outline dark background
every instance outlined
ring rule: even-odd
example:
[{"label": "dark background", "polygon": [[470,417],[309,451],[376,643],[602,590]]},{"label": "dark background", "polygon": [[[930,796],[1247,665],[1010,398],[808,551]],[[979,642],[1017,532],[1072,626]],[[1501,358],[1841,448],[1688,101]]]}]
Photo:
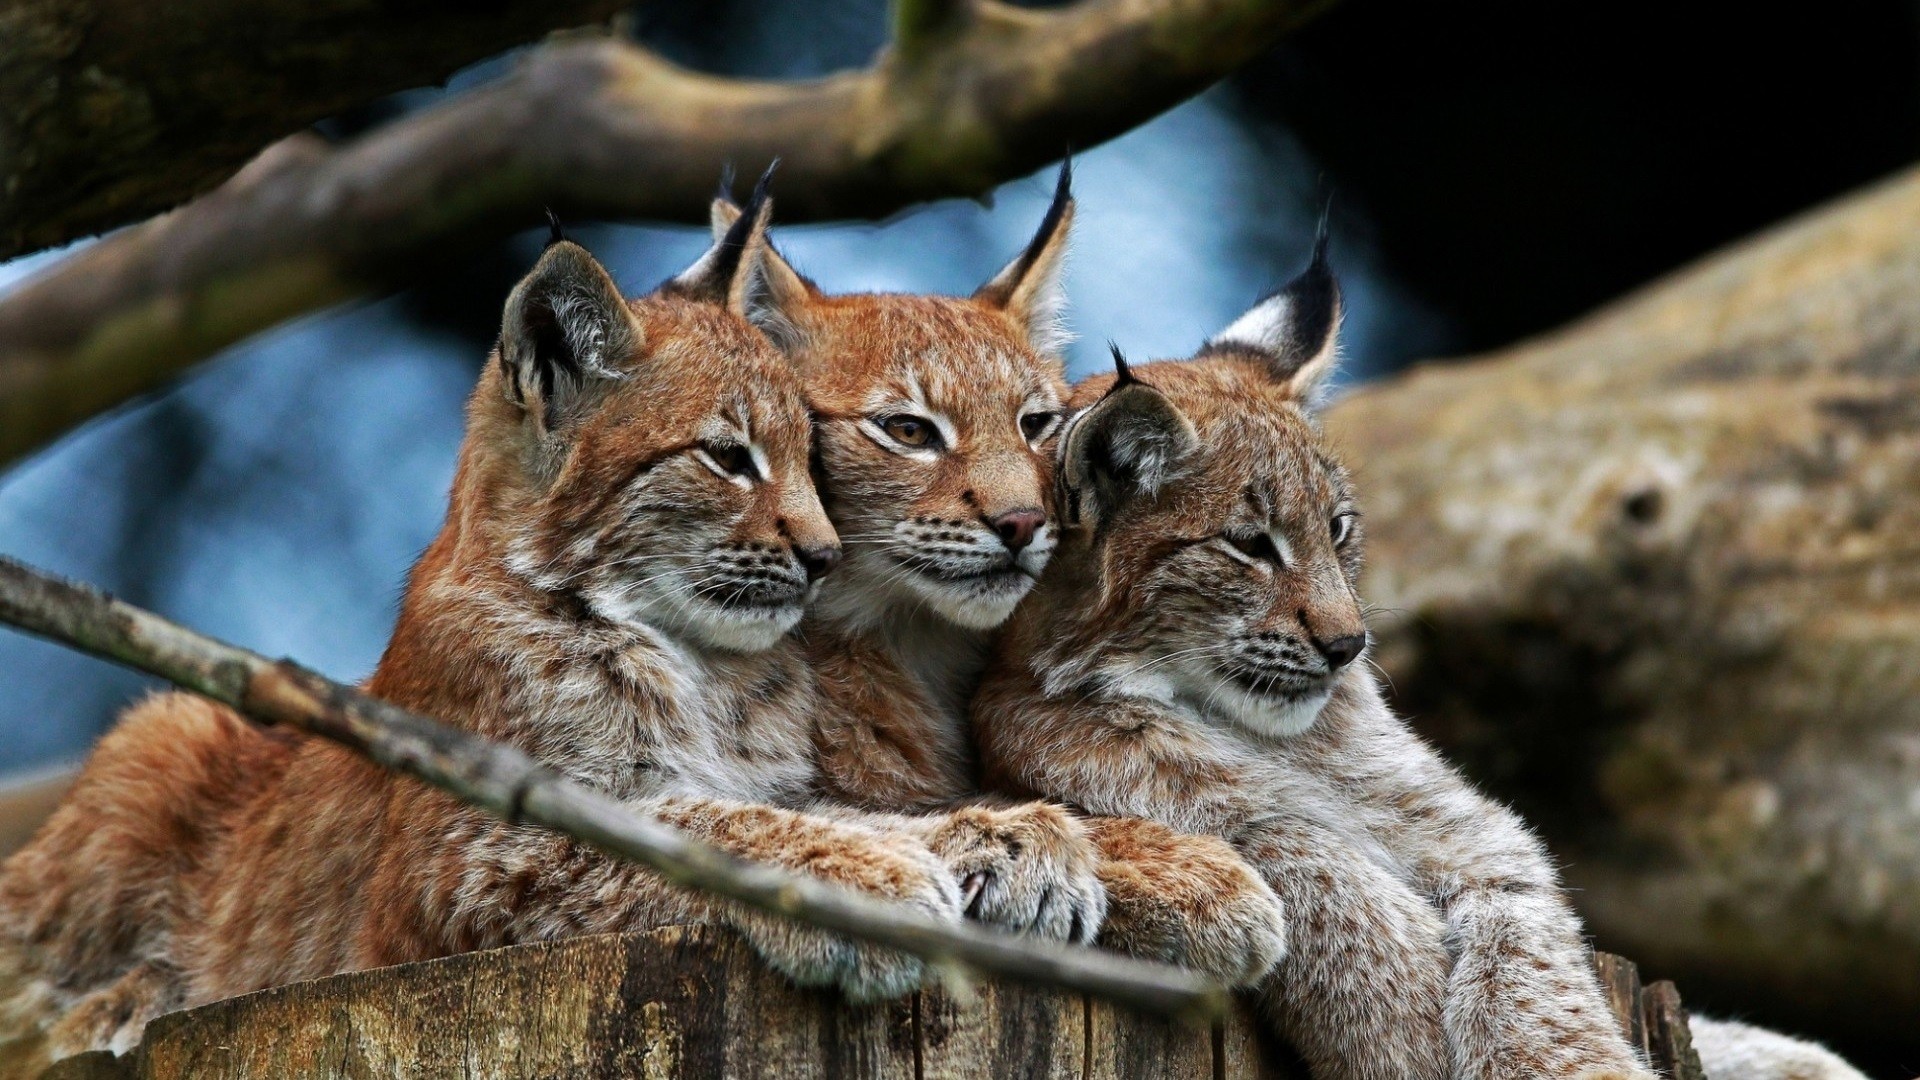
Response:
[{"label": "dark background", "polygon": [[[1302,262],[1319,207],[1333,194],[1337,264],[1349,287],[1348,379],[1379,378],[1420,359],[1478,353],[1557,326],[1707,251],[1904,166],[1920,151],[1920,14],[1912,2],[1845,0],[1789,7],[1717,3],[1538,4],[1504,0],[1348,0],[1217,89],[1077,161],[1081,207],[1070,279],[1076,375],[1098,367],[1109,337],[1137,356],[1182,355]],[[242,344],[170,390],[103,419],[0,476],[0,551],[96,583],[216,635],[351,679],[371,670],[390,626],[405,570],[438,526],[461,428],[460,406],[495,331],[500,302],[539,247],[526,235],[401,296],[312,317]],[[1009,183],[993,202],[930,205],[890,223],[781,230],[782,248],[829,289],[969,291],[1017,249],[1042,213],[1050,176]],[[637,34],[683,64],[734,74],[787,78],[865,64],[885,37],[885,7],[876,0],[654,0],[636,17]],[[0,773],[77,757],[143,681],[42,643],[0,635]],[[635,293],[694,258],[705,239],[693,228],[578,223],[573,229]],[[493,75],[505,61],[489,61],[440,90],[415,91],[321,126],[339,139]],[[57,253],[0,266],[2,288]],[[1877,1061],[1891,1075],[1909,1075],[1920,1063]]]}]

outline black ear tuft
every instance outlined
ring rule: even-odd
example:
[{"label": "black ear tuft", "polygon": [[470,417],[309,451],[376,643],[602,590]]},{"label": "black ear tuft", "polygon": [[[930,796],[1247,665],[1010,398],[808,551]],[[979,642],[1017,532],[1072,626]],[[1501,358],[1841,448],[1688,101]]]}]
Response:
[{"label": "black ear tuft", "polygon": [[1308,266],[1285,285],[1271,293],[1204,345],[1199,356],[1252,352],[1265,360],[1272,376],[1310,407],[1317,400],[1318,392],[1336,364],[1338,327],[1343,313],[1343,300],[1339,284],[1330,267],[1327,219],[1323,216]]},{"label": "black ear tuft", "polygon": [[547,207],[544,212],[550,227],[550,232],[545,247],[550,247],[566,240],[561,221],[558,215],[551,207]]},{"label": "black ear tuft", "polygon": [[756,228],[764,224],[762,218],[769,200],[771,181],[780,161],[776,158],[769,165],[757,181],[739,219],[734,222],[718,245],[726,253],[716,270],[721,279],[730,281],[738,271],[740,259],[744,255],[750,238]]},{"label": "black ear tuft", "polygon": [[1109,341],[1109,345],[1116,371],[1116,380],[1108,392],[1111,393],[1125,386],[1138,382],[1119,347],[1116,343]]},{"label": "black ear tuft", "polygon": [[743,263],[749,251],[760,247],[771,205],[769,191],[773,174],[778,165],[777,158],[758,180],[745,207],[717,237],[713,246],[687,270],[663,284],[662,291],[733,306],[740,298],[744,270],[751,270]]},{"label": "black ear tuft", "polygon": [[1042,256],[1048,251],[1050,242],[1060,228],[1063,219],[1072,206],[1072,164],[1070,157],[1063,159],[1057,175],[1056,186],[1047,211],[1026,248],[1010,267],[1002,271],[1000,277],[1009,277],[1016,282],[1026,279]]},{"label": "black ear tuft", "polygon": [[1042,356],[1057,357],[1071,340],[1061,321],[1066,302],[1063,282],[1065,261],[1074,209],[1071,159],[1065,159],[1061,165],[1051,203],[1032,239],[1020,254],[974,293],[974,299],[1007,312],[1024,330],[1028,342]]},{"label": "black ear tuft", "polygon": [[1326,220],[1323,216],[1309,264],[1301,273],[1271,296],[1286,298],[1290,323],[1286,339],[1299,349],[1302,363],[1321,350],[1332,337],[1340,312],[1341,300],[1338,283],[1331,270],[1328,258],[1329,238]]}]

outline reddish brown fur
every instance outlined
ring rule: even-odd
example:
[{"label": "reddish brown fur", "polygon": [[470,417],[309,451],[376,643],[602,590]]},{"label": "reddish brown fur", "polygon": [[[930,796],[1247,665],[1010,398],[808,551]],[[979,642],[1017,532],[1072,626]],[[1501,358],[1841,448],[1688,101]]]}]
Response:
[{"label": "reddish brown fur", "polygon": [[[773,589],[797,620],[801,555],[836,543],[808,477],[809,419],[792,367],[723,303],[736,289],[682,283],[627,305],[585,253],[565,245],[550,252],[509,305],[508,356],[489,366],[475,391],[445,528],[414,568],[394,637],[366,689],[384,699],[522,748],[549,765],[731,851],[957,917],[958,890],[926,848],[876,821],[830,819],[802,814],[819,784],[810,739],[817,690],[798,648],[761,627],[760,607],[732,608]],[[916,985],[919,965],[669,886],[648,871],[537,828],[505,823],[321,741],[257,731],[217,706],[177,693],[150,699],[107,736],[51,822],[0,871],[0,959],[9,983],[0,1036],[50,1044],[51,1053],[128,1044],[154,1013],[295,979],[529,940],[698,919],[726,919],[790,976],[873,997]],[[732,430],[760,450],[752,481],[715,467]],[[574,375],[539,366],[539,356],[571,356]],[[757,653],[727,644],[743,634],[762,643]],[[705,593],[718,574],[733,592]]]},{"label": "reddish brown fur", "polygon": [[[1149,822],[1093,822],[1089,831],[1046,803],[945,808],[976,797],[966,707],[997,629],[1031,578],[1000,600],[977,604],[913,576],[913,567],[960,549],[971,559],[979,549],[1037,576],[1053,543],[1049,527],[1027,549],[1008,555],[994,536],[993,521],[1013,511],[1052,512],[1054,421],[1023,430],[1022,418],[1059,414],[1065,389],[1052,320],[1072,207],[1063,190],[1027,253],[971,298],[870,294],[828,296],[772,255],[770,297],[760,324],[785,344],[804,375],[818,423],[823,499],[848,548],[848,559],[802,627],[807,649],[827,700],[815,732],[819,756],[834,798],[853,806],[923,814],[918,830],[965,880],[983,881],[975,916],[1032,928],[1050,893],[1106,893],[1112,902],[1099,941],[1108,947],[1195,966],[1239,982],[1256,978],[1277,960],[1284,942],[1279,905],[1265,885],[1224,842],[1179,836]],[[903,453],[874,422],[899,411],[937,421],[945,444],[939,453]],[[722,228],[732,216],[724,202],[715,208]]]}]

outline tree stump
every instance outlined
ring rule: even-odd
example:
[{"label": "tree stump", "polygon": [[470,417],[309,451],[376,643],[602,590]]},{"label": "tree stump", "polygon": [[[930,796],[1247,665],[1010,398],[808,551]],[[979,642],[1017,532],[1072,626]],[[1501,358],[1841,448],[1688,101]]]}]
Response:
[{"label": "tree stump", "polygon": [[[797,989],[769,969],[729,930],[676,925],[647,932],[524,945],[330,977],[257,992],[160,1017],[147,1026],[142,1045],[122,1058],[100,1051],[65,1059],[46,1071],[41,1080],[264,1080],[283,1077],[546,1078],[677,1080],[881,1080],[1308,1080],[1290,1052],[1266,1035],[1244,1002],[1213,1029],[1137,1014],[1074,993],[991,982],[953,990],[929,989],[897,1002],[852,1007],[831,993]],[[1690,1046],[1686,1015],[1670,982],[1642,988],[1633,963],[1601,953],[1595,962],[1621,1027],[1660,1073],[1676,1080],[1705,1080]]]},{"label": "tree stump", "polygon": [[46,1072],[44,1080],[260,1080],[285,1077],[640,1078],[647,1080],[749,1080],[753,1078],[1075,1080],[1303,1080],[1243,1006],[1215,1029],[1135,1014],[1077,994],[989,982],[958,992],[933,988],[896,1002],[855,1007],[828,993],[796,989],[770,970],[730,931],[692,926],[528,945],[348,974],[275,988],[160,1017],[148,1026],[142,1046],[120,1059],[101,1052],[67,1059]]}]

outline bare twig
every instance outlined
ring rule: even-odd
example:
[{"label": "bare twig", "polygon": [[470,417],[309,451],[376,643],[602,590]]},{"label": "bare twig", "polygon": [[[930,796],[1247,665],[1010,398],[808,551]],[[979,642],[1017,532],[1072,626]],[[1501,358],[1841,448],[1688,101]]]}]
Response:
[{"label": "bare twig", "polygon": [[229,183],[173,214],[105,238],[0,298],[0,464],[249,334],[328,304],[401,286],[478,244],[535,224],[547,205],[567,215],[703,221],[714,178],[727,160],[754,169],[776,155],[782,159],[780,215],[786,221],[882,216],[921,200],[980,195],[1063,154],[1118,135],[1185,99],[1237,67],[1329,0],[1085,0],[1061,9],[1025,10],[990,0],[902,0],[895,17],[902,40],[867,69],[811,81],[782,83],[719,79],[680,69],[638,47],[607,40],[555,43],[537,50],[515,73],[333,150],[308,137],[280,143]]},{"label": "bare twig", "polygon": [[433,84],[466,65],[554,30],[605,21],[625,6],[621,0],[553,0],[543,3],[470,4],[449,0],[415,0],[402,4],[370,4],[362,0],[169,0],[5,0],[0,3],[0,260],[148,217],[215,186],[268,144],[329,115],[397,90]]},{"label": "bare twig", "polygon": [[957,964],[999,976],[1082,991],[1151,1013],[1209,1020],[1224,1014],[1226,992],[1195,973],[1090,950],[1025,940],[973,926],[939,924],[895,905],[765,865],[742,861],[631,811],[605,795],[563,778],[512,747],[488,741],[375,699],[286,661],[277,662],[211,639],[93,590],[45,575],[12,560],[0,558],[0,621],[152,674],[219,701],[262,723],[285,725],[338,742],[395,771],[414,776],[506,819],[533,822],[654,868],[670,880],[816,926],[919,956],[938,968]]}]

